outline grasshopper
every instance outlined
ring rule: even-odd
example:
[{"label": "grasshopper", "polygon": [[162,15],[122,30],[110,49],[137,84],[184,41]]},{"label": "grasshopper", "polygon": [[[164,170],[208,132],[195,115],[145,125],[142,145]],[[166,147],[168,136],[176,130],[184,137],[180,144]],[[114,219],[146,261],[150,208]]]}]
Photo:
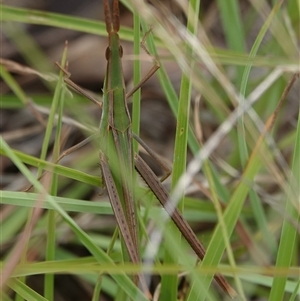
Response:
[{"label": "grasshopper", "polygon": [[[122,60],[123,50],[120,44],[118,32],[120,27],[119,16],[119,5],[118,0],[113,0],[112,13],[111,12],[108,0],[103,0],[106,28],[108,35],[108,45],[105,55],[107,62],[106,76],[104,81],[103,94],[102,115],[99,133],[100,140],[99,148],[100,166],[102,174],[108,194],[118,225],[123,240],[123,244],[126,255],[133,263],[137,264],[141,262],[138,244],[138,231],[134,195],[134,170],[136,170],[162,205],[166,210],[177,227],[201,261],[204,257],[206,252],[204,247],[198,239],[192,229],[183,217],[180,211],[169,202],[169,194],[160,181],[153,172],[138,154],[133,153],[131,121],[126,100],[131,95],[149,78],[154,74],[159,67],[152,68],[148,74],[132,92],[126,93],[122,68]],[[216,274],[214,277],[220,287],[232,297],[236,295],[235,291],[221,274]],[[82,89],[68,79],[66,83],[83,95]],[[83,94],[89,98],[94,102],[97,102],[85,93]],[[141,284],[144,280],[139,276]],[[135,282],[138,283],[138,278],[135,278]]]}]

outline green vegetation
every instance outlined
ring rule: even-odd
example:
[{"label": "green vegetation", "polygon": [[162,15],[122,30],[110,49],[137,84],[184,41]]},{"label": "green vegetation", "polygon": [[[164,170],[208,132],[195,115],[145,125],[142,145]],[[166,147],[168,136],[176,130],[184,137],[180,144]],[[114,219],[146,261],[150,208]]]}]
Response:
[{"label": "green vegetation", "polygon": [[[81,96],[71,96],[63,80],[63,76],[27,32],[16,24],[31,24],[62,28],[107,37],[104,23],[82,18],[2,5],[0,16],[3,32],[15,45],[30,70],[19,64],[19,72],[40,77],[48,93],[39,94],[26,91],[17,80],[15,69],[5,61],[1,61],[1,77],[11,92],[0,97],[1,109],[28,110],[38,126],[41,119],[46,123],[39,127],[43,137],[40,142],[41,156],[35,156],[11,146],[7,133],[3,133],[0,144],[1,160],[9,160],[22,175],[16,173],[11,182],[26,178],[25,186],[34,185],[30,193],[22,192],[10,185],[1,192],[1,257],[2,281],[8,279],[1,291],[1,300],[55,300],[54,278],[59,274],[73,275],[88,288],[90,295],[86,300],[98,300],[98,296],[103,293],[115,300],[124,300],[124,292],[134,300],[148,300],[133,284],[130,275],[140,270],[162,276],[161,301],[168,296],[172,300],[229,300],[212,281],[216,267],[231,283],[239,295],[239,300],[248,300],[254,296],[263,300],[296,300],[300,297],[299,264],[300,164],[299,78],[295,78],[299,70],[299,17],[300,7],[297,1],[272,1],[272,7],[264,1],[252,1],[246,9],[240,7],[240,1],[215,1],[211,9],[204,11],[197,0],[190,1],[190,7],[185,16],[189,23],[188,29],[168,10],[157,10],[137,0],[121,1],[140,16],[143,34],[139,32],[139,19],[136,15],[134,30],[121,25],[120,38],[138,44],[151,23],[154,29],[146,38],[148,51],[159,59],[161,67],[156,73],[165,97],[178,123],[174,143],[171,186],[173,199],[178,201],[184,216],[195,228],[202,223],[209,223],[207,229],[195,233],[207,248],[207,255],[200,265],[195,267],[196,257],[169,221],[155,199],[141,183],[137,189],[140,201],[139,219],[143,244],[140,251],[143,257],[149,249],[147,229],[150,220],[163,237],[151,265],[136,266],[128,263],[120,264],[121,246],[114,230],[114,221],[108,199],[97,187],[101,186],[99,163],[99,141],[94,141],[66,157],[67,163],[55,163],[60,154],[68,125],[87,136],[96,131],[100,120],[87,114],[86,107],[98,108]],[[183,74],[180,87],[175,87],[165,67],[171,61]],[[33,275],[43,275],[44,292],[40,293],[26,282]],[[140,110],[138,104],[133,110],[134,131],[138,133]],[[178,276],[182,272],[186,272],[187,280],[178,292]],[[219,26],[217,43],[210,25]],[[62,55],[61,65],[65,65],[68,56],[66,47]],[[36,178],[48,170],[41,182]],[[94,194],[93,203],[85,199]],[[83,256],[74,250],[85,250]],[[135,46],[135,54],[139,54],[139,46]],[[139,73],[139,66],[135,65],[135,72]],[[3,172],[3,180],[10,175]],[[135,83],[141,77],[137,73]]]}]

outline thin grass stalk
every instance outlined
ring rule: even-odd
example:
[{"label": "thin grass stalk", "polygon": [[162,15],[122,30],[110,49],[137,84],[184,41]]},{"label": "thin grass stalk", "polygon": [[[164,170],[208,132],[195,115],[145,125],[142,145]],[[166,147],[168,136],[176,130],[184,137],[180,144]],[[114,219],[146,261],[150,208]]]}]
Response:
[{"label": "thin grass stalk", "polygon": [[[264,237],[264,241],[268,244],[269,248],[269,252],[275,249],[276,243],[275,239],[268,229],[266,216],[259,197],[255,191],[252,188],[249,193],[254,215],[256,219],[257,224]],[[266,34],[275,15],[278,11],[282,3],[278,3],[274,7],[272,11],[267,18],[265,22],[257,36],[250,51],[249,56],[255,58],[256,55],[265,35]],[[249,158],[246,139],[245,121],[244,116],[242,116],[238,123],[238,139],[239,151],[241,164],[244,168]],[[246,90],[249,77],[252,68],[251,64],[244,68],[244,71],[242,77],[240,91],[241,95],[246,96]]]},{"label": "thin grass stalk", "polygon": [[[133,75],[133,88],[140,82],[141,78],[141,66],[139,57],[140,55],[140,18],[139,14],[134,12],[133,17],[134,15],[134,42],[133,46],[134,50],[134,54],[135,60],[134,58]],[[138,137],[140,130],[140,120],[141,98],[141,89],[139,89],[132,95],[132,130]],[[138,151],[138,142],[133,139],[133,150],[136,154]]]},{"label": "thin grass stalk", "polygon": [[[297,250],[297,243],[299,243],[299,234],[295,225],[299,226],[300,222],[300,155],[300,112],[299,110],[297,128],[297,133],[295,143],[294,154],[293,152],[292,171],[290,177],[290,194],[286,194],[286,205],[284,215],[284,219],[281,233],[279,246],[276,259],[276,267],[281,268],[287,268],[294,264],[297,265],[298,259],[293,262],[293,256],[298,253]],[[284,299],[286,282],[288,277],[286,276],[275,276],[272,285],[271,291],[269,297],[270,300],[279,301]],[[298,197],[298,201],[296,197],[296,204],[293,203],[294,196]],[[294,219],[292,225],[290,218]],[[296,191],[293,191],[296,187]]]},{"label": "thin grass stalk", "polygon": [[[53,149],[52,162],[56,162],[60,155],[60,145],[62,126],[62,121],[64,105],[64,97],[65,91],[63,87],[63,81],[64,75],[63,71],[60,71],[59,80],[57,84],[56,90],[54,95],[53,104],[57,104],[58,118],[56,128],[55,138],[54,145]],[[53,210],[49,210],[47,213],[47,233],[46,252],[45,256],[47,261],[55,261],[56,239],[56,212]],[[45,298],[50,301],[54,301],[54,274],[49,273],[45,275],[44,284],[44,292]],[[50,194],[56,197],[58,188],[58,177],[56,173],[51,173],[51,179]],[[67,56],[67,44],[62,55],[61,66],[65,67]],[[51,123],[50,119],[47,120]]]},{"label": "thin grass stalk", "polygon": [[[179,179],[186,170],[187,152],[188,145],[189,121],[191,101],[191,91],[192,87],[191,78],[192,71],[189,75],[183,74],[181,81],[179,100],[177,114],[177,120],[175,142],[172,177],[172,189],[176,186]],[[164,275],[162,279],[160,300],[176,300],[177,297],[178,275]],[[196,36],[197,34],[198,19],[200,8],[200,0],[194,0],[189,2],[187,20],[187,30],[192,34]],[[164,256],[164,263],[174,264],[178,263],[177,251],[175,250],[166,249]],[[181,241],[181,235],[174,225],[171,221],[165,226],[170,228],[170,232],[173,232],[176,236],[176,240]],[[193,50],[186,42],[185,47],[187,57],[193,57]],[[182,191],[179,200],[179,207],[182,212],[184,209],[184,202],[183,204],[184,191]],[[194,62],[190,61],[190,69],[194,70]]]}]

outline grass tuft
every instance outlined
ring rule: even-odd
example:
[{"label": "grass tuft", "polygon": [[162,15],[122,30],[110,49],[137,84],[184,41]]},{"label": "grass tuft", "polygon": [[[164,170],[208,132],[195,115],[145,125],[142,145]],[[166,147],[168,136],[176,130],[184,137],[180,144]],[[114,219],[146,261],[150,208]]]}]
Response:
[{"label": "grass tuft", "polygon": [[[157,202],[140,181],[136,182],[140,211],[139,215],[142,257],[155,245],[158,251],[139,266],[121,262],[121,246],[111,208],[103,189],[98,162],[98,147],[94,140],[66,157],[62,163],[55,163],[66,145],[75,144],[96,131],[99,120],[98,107],[69,90],[63,83],[63,74],[53,67],[53,63],[24,25],[41,26],[64,29],[107,38],[104,22],[67,15],[2,5],[0,16],[3,33],[16,50],[23,63],[18,63],[4,58],[0,60],[0,73],[6,93],[1,93],[0,104],[8,116],[0,142],[0,152],[3,165],[1,200],[1,290],[4,300],[55,300],[58,288],[54,281],[59,274],[72,275],[80,285],[71,289],[77,292],[83,286],[87,299],[96,300],[103,294],[114,300],[129,298],[133,300],[149,300],[132,282],[131,275],[142,270],[148,275],[154,274],[152,281],[153,293],[157,300],[227,300],[225,294],[213,283],[213,276],[216,271],[225,275],[239,295],[240,300],[249,300],[254,297],[264,300],[296,300],[300,297],[299,280],[300,163],[299,56],[298,52],[299,20],[299,4],[295,1],[250,1],[246,3],[239,1],[213,1],[207,9],[199,0],[174,2],[171,7],[164,6],[165,2],[154,3],[158,8],[139,0],[127,0],[121,2],[134,13],[134,28],[121,26],[120,36],[123,42],[135,42],[134,57],[141,58],[139,42],[152,24],[153,29],[147,36],[147,49],[159,62],[161,67],[156,73],[158,81],[150,90],[161,90],[165,100],[176,120],[176,133],[171,137],[173,148],[164,144],[159,148],[159,141],[153,141],[153,145],[159,149],[171,149],[168,159],[172,161],[171,198],[179,207],[207,249],[205,259],[196,265],[197,258],[160,207],[154,206]],[[140,116],[143,109],[143,93],[137,92],[133,97],[132,119],[134,132],[144,134],[140,124]],[[38,88],[32,90],[19,80],[18,74],[26,78],[39,77],[41,81]],[[142,60],[134,59],[134,84],[140,81]],[[30,281],[33,276],[42,278],[43,294]],[[67,56],[65,51],[62,55],[61,66],[67,66]],[[19,119],[26,118],[29,112],[30,122],[19,123]],[[23,192],[31,184],[35,191]],[[156,125],[157,121],[153,119],[148,127]],[[173,13],[178,3],[179,14]]]}]

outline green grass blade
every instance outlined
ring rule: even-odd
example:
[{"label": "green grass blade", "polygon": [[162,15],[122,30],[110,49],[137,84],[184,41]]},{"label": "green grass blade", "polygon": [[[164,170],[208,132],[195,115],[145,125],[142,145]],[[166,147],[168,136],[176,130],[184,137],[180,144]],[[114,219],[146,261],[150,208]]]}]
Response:
[{"label": "green grass blade", "polygon": [[[256,219],[256,222],[264,238],[264,241],[268,244],[269,248],[269,252],[275,248],[276,243],[274,237],[268,229],[267,218],[263,208],[261,200],[255,191],[252,188],[249,192],[249,195],[254,215]],[[245,167],[249,157],[247,145],[247,133],[245,127],[245,119],[243,115],[238,123],[238,136],[239,156],[241,161],[241,165]],[[265,22],[257,36],[254,42],[251,50],[249,56],[255,58],[256,55],[264,37],[274,17],[280,6],[280,2],[278,5],[274,7],[272,11]],[[246,98],[246,90],[247,84],[252,66],[250,65],[246,66],[242,75],[241,85],[240,92]]]},{"label": "green grass blade", "polygon": [[[300,206],[300,135],[300,110],[299,112],[297,130],[292,166],[292,172],[290,178],[290,192],[287,196],[283,225],[280,237],[280,241],[276,261],[276,267],[282,268],[283,267],[289,267],[293,262],[293,258],[297,253],[297,243],[299,243],[299,234],[295,225],[300,225],[300,216],[299,212]],[[271,291],[269,296],[270,300],[278,301],[283,300],[287,278],[287,276],[275,276],[273,282]],[[296,266],[298,259],[294,259]],[[293,223],[289,220],[292,219]]]},{"label": "green grass blade", "polygon": [[[227,44],[229,49],[239,52],[243,53],[245,50],[245,34],[243,31],[244,27],[241,19],[242,19],[240,15],[241,9],[239,1],[235,0],[234,1],[226,2],[221,0],[217,0],[220,13],[225,36]],[[236,68],[236,74],[235,81],[239,86],[242,77],[243,71],[243,67]]]},{"label": "green grass blade", "polygon": [[295,288],[289,300],[290,301],[295,301],[298,295],[299,297],[300,293],[300,280],[299,280],[296,286],[295,287]]},{"label": "green grass blade", "polygon": [[[180,91],[177,115],[177,119],[173,165],[172,178],[172,188],[176,187],[178,181],[182,175],[186,171],[187,153],[187,147],[189,128],[189,124],[191,100],[191,88],[192,90],[191,74],[187,75],[183,74],[181,81]],[[160,300],[175,300],[177,297],[178,275],[163,275],[161,283],[161,291]],[[197,34],[198,19],[200,7],[200,0],[193,0],[195,1],[190,1],[188,11],[187,29],[191,34],[196,36]],[[165,249],[164,261],[165,263],[176,264],[178,261],[177,254],[177,250],[173,249]],[[165,227],[170,227],[170,232],[173,232],[173,236],[175,235],[177,240],[180,241],[181,237],[180,233],[176,228],[174,224],[170,221]],[[186,46],[186,55],[193,57],[193,51],[187,43]],[[184,193],[183,191],[179,202],[181,211],[185,210],[183,200]],[[190,68],[194,70],[194,63],[192,60]]]},{"label": "green grass blade", "polygon": [[[63,210],[73,212],[89,213],[93,213],[103,215],[112,215],[112,211],[111,207],[108,202],[91,202],[82,200],[78,200],[73,198],[53,197],[55,201]],[[1,204],[8,204],[16,206],[33,208],[36,203],[36,200],[38,200],[39,194],[35,193],[18,192],[10,191],[1,191]],[[42,204],[42,208],[47,209],[54,209],[49,201],[45,200]],[[23,223],[23,219],[21,217],[24,213],[20,212],[21,216],[16,215],[16,219],[12,221],[12,226],[17,224],[15,222],[20,220],[20,223]]]},{"label": "green grass blade", "polygon": [[[66,177],[85,183],[96,186],[101,186],[102,182],[100,178],[95,176],[92,176],[83,172],[66,167],[43,160],[40,159],[33,156],[28,155],[16,150],[11,150],[14,154],[20,160],[24,163],[37,167],[41,166],[44,170],[53,172]],[[0,154],[5,156],[9,155],[6,153],[4,148],[0,144]]]},{"label": "green grass blade", "polygon": [[[51,111],[48,121],[46,132],[47,132],[48,126],[52,127],[56,113],[58,112],[58,118],[56,127],[55,138],[52,156],[52,161],[55,162],[59,159],[60,151],[60,145],[62,125],[62,121],[64,101],[64,94],[63,83],[64,73],[60,70],[59,80],[56,87],[52,104]],[[55,260],[56,240],[56,212],[53,210],[49,210],[47,213],[47,233],[46,252],[45,256],[46,260],[51,261]],[[44,296],[50,301],[54,300],[54,274],[46,274],[44,281]],[[50,194],[56,197],[58,188],[58,176],[54,172],[51,176]],[[61,66],[65,68],[67,57],[67,47],[65,47],[62,57],[61,62]]]},{"label": "green grass blade", "polygon": [[[138,136],[139,136],[140,128],[140,120],[141,98],[141,91],[139,88],[132,96],[133,100],[132,109],[132,131]],[[134,12],[134,53],[135,57],[139,57],[140,53],[140,18],[138,14]],[[140,82],[141,78],[141,66],[139,58],[134,60],[133,73],[133,87],[134,87]],[[134,140],[133,141],[133,148],[134,152],[138,152],[138,142]]]},{"label": "green grass blade", "polygon": [[24,105],[28,105],[28,98],[26,94],[20,86],[7,70],[6,70],[4,66],[1,66],[0,71],[0,75],[4,81],[15,95]]},{"label": "green grass blade", "polygon": [[32,289],[22,282],[16,279],[13,279],[15,280],[9,282],[8,286],[16,292],[18,296],[19,296],[25,300],[38,301],[47,301],[47,299],[43,297]]},{"label": "green grass blade", "polygon": [[[102,22],[71,16],[41,11],[22,8],[18,8],[10,6],[5,5],[1,5],[0,21],[6,21],[21,22],[27,24],[32,24],[49,26],[54,27],[63,28],[80,32],[88,33],[103,36],[107,35],[105,24]],[[132,29],[122,27],[120,31],[120,35],[122,39],[132,41],[133,39]]]}]

